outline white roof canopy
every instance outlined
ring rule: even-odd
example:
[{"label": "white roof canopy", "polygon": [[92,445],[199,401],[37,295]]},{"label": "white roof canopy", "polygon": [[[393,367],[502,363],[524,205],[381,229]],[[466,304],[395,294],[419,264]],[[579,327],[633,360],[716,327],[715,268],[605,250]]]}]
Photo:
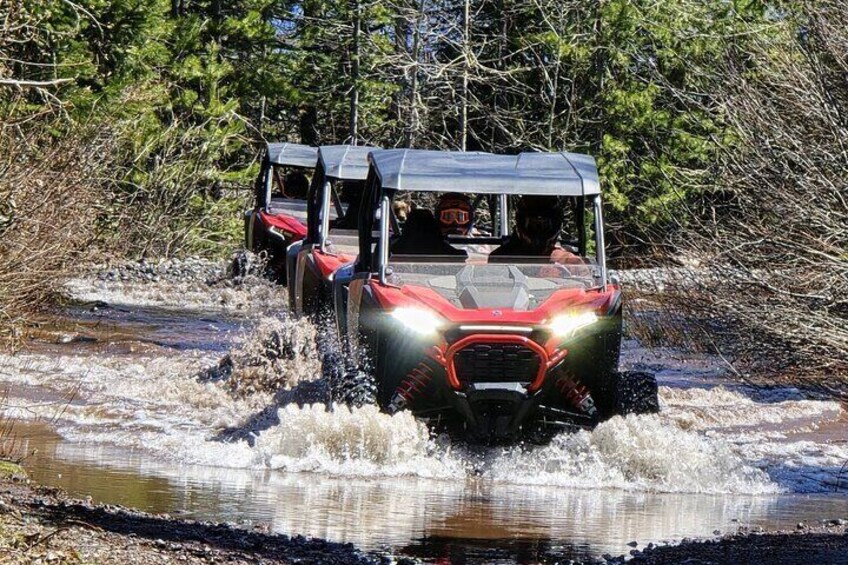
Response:
[{"label": "white roof canopy", "polygon": [[414,191],[458,192],[496,194],[519,194],[567,196],[595,195],[601,193],[595,159],[588,155],[562,152],[556,153],[522,153],[518,155],[499,155],[479,153],[402,149],[376,151],[370,155],[370,160],[378,175],[384,188]]},{"label": "white roof canopy", "polygon": [[369,153],[380,148],[367,146],[331,145],[329,146],[321,146],[318,151],[318,157],[326,177],[342,180],[365,180],[368,173],[368,157]]},{"label": "white roof canopy", "polygon": [[309,168],[315,168],[318,157],[318,148],[300,144],[290,143],[267,143],[267,155],[271,164],[283,166],[291,166]]}]

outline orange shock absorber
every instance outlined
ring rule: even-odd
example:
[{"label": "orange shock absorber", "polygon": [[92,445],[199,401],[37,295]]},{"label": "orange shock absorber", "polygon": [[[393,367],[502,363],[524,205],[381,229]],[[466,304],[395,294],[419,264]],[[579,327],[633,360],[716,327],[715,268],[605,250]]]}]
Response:
[{"label": "orange shock absorber", "polygon": [[394,413],[404,408],[412,402],[429,384],[433,377],[433,370],[426,360],[423,360],[406,375],[396,389],[388,408],[390,413]]},{"label": "orange shock absorber", "polygon": [[556,386],[567,401],[573,408],[589,416],[594,417],[598,414],[594,401],[588,388],[580,382],[577,378],[570,375],[564,375],[557,381]]}]

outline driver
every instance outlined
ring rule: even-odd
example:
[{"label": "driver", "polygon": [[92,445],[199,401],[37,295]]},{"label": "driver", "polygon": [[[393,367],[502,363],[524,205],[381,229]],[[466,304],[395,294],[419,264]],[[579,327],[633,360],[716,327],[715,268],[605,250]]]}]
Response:
[{"label": "driver", "polygon": [[332,229],[356,229],[358,226],[361,201],[361,196],[364,186],[363,182],[357,181],[344,181],[342,184],[341,197],[342,201],[347,203],[348,205],[343,217],[337,218],[331,222]]},{"label": "driver", "polygon": [[467,252],[455,248],[448,243],[440,233],[440,225],[430,210],[423,208],[412,210],[409,214],[400,236],[391,244],[390,249],[391,254],[410,255],[426,255],[454,257],[463,259],[467,256]]},{"label": "driver", "polygon": [[519,201],[516,211],[516,221],[513,233],[508,240],[489,255],[491,262],[508,262],[511,257],[538,257],[550,261],[569,264],[582,264],[581,259],[576,255],[562,248],[558,242],[563,223],[563,208],[558,198],[551,196],[523,196]]}]

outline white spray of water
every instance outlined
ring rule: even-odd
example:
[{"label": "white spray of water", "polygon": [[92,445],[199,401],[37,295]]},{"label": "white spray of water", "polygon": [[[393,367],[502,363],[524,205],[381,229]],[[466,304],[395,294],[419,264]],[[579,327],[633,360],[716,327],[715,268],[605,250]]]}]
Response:
[{"label": "white spray of water", "polygon": [[400,413],[392,416],[382,413],[374,406],[351,410],[343,406],[336,406],[333,411],[327,411],[323,404],[302,407],[288,406],[279,411],[281,425],[262,434],[257,441],[257,450],[268,467],[290,471],[314,471],[346,476],[416,476],[432,478],[457,478],[465,475],[465,465],[447,450],[442,449],[431,439],[427,427],[407,413]]},{"label": "white spray of water", "polygon": [[737,428],[754,428],[761,429],[765,426],[785,425],[794,421],[801,423],[818,420],[825,420],[838,418],[841,408],[837,402],[826,402],[795,399],[791,400],[758,402],[739,391],[730,390],[722,386],[718,386],[709,389],[697,388],[684,389],[662,388],[661,394],[665,401],[667,410],[664,416],[676,422],[682,428],[698,430]]},{"label": "white spray of water", "polygon": [[253,331],[241,338],[228,356],[232,366],[232,373],[226,381],[227,388],[238,395],[243,396],[292,388],[303,382],[315,381],[320,375],[321,366],[315,354],[316,342],[316,331],[313,325],[305,320],[282,319],[263,316],[258,319]]},{"label": "white spray of water", "polygon": [[263,468],[364,477],[413,476],[453,480],[482,471],[483,477],[501,483],[673,492],[730,493],[767,493],[781,490],[810,491],[828,489],[838,465],[848,459],[848,446],[818,441],[793,439],[792,435],[839,419],[842,413],[838,403],[772,399],[764,403],[731,388],[660,388],[662,411],[659,415],[611,419],[590,432],[560,435],[545,447],[473,450],[431,438],[428,428],[405,412],[391,417],[372,408],[328,410],[323,404],[312,404],[320,366],[313,349],[300,351],[290,359],[261,359],[262,339],[272,329],[308,339],[310,328],[267,319],[235,346],[232,356],[243,365],[231,380],[204,382],[196,377],[200,369],[216,365],[218,358],[196,351],[133,355],[100,356],[83,352],[66,355],[25,354],[0,357],[0,381],[63,396],[76,389],[77,399],[66,407],[57,402],[6,410],[7,416],[52,419],[60,413],[59,432],[75,441],[144,450],[163,460],[233,468]]},{"label": "white spray of water", "polygon": [[727,443],[683,430],[655,416],[613,417],[590,432],[558,435],[549,445],[530,450],[512,449],[497,459],[489,475],[497,480],[533,484],[591,488],[605,487],[666,492],[729,493],[772,493],[780,490],[765,473],[745,462]]},{"label": "white spray of water", "polygon": [[132,281],[105,281],[86,277],[72,280],[65,284],[65,290],[70,298],[84,302],[103,302],[113,305],[152,307],[180,310],[237,312],[263,311],[267,312],[284,311],[287,307],[287,296],[279,287],[266,280],[256,279],[240,286],[228,286],[220,284],[211,286],[202,281],[174,282],[155,284]]}]

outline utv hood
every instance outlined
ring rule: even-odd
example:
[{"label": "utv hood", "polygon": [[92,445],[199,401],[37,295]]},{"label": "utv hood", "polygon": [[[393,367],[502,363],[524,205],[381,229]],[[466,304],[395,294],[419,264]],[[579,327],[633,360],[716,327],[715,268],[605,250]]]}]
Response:
[{"label": "utv hood", "polygon": [[558,290],[572,288],[585,288],[583,280],[544,277],[546,267],[542,265],[529,267],[524,266],[490,265],[465,265],[454,274],[427,276],[420,274],[401,274],[403,282],[411,286],[425,287],[434,291],[460,309],[469,310],[500,309],[518,311],[533,310]]}]

